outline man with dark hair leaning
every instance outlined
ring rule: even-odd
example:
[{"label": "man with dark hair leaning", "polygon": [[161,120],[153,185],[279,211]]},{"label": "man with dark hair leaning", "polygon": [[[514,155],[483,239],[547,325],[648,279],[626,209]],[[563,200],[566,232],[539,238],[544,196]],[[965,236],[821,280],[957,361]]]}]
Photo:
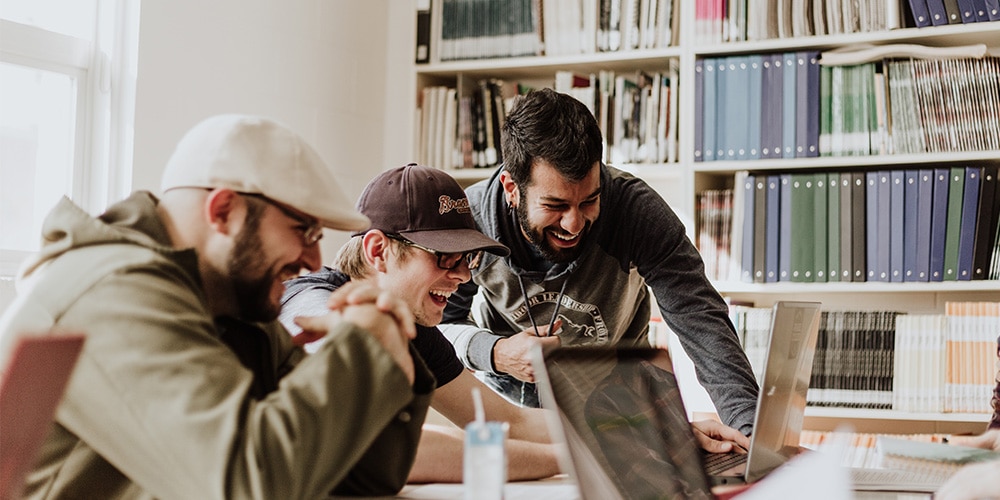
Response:
[{"label": "man with dark hair leaning", "polygon": [[[357,209],[373,222],[369,230],[355,234],[339,251],[335,267],[287,281],[280,320],[295,334],[300,330],[293,323],[296,317],[322,314],[331,293],[348,283],[367,283],[390,292],[403,299],[413,312],[417,322],[417,336],[412,342],[438,381],[431,406],[461,428],[475,419],[471,389],[480,387],[487,419],[509,422],[508,458],[509,480],[522,480],[549,477],[559,472],[556,450],[548,435],[544,414],[539,410],[514,406],[483,386],[458,360],[451,345],[436,327],[441,320],[448,296],[470,278],[470,269],[475,269],[485,252],[496,255],[507,255],[507,248],[478,231],[470,213],[466,196],[459,184],[446,173],[432,168],[411,164],[384,172],[371,181],[359,199]],[[450,427],[425,424],[414,465],[409,476],[409,482],[462,482],[463,432]],[[295,342],[302,344],[315,340],[304,333],[296,335]],[[315,350],[320,341],[306,345],[307,350]]]},{"label": "man with dark hair leaning", "polygon": [[220,115],[201,122],[185,135],[165,167],[160,198],[140,190],[95,218],[64,198],[44,221],[42,251],[28,263],[19,279],[19,295],[0,320],[0,353],[8,352],[14,338],[28,331],[83,331],[88,337],[53,424],[27,481],[25,496],[29,498],[291,499],[324,497],[330,494],[391,494],[400,490],[410,469],[434,384],[433,378],[407,341],[415,335],[412,312],[401,301],[369,284],[342,288],[329,300],[327,314],[297,321],[314,336],[329,333],[330,341],[307,357],[277,320],[284,281],[321,264],[318,241],[324,227],[352,231],[367,229],[369,220],[352,209],[331,171],[301,137],[273,120],[241,115]]},{"label": "man with dark hair leaning", "polygon": [[[651,289],[664,320],[677,335],[696,368],[698,378],[711,397],[723,422],[747,435],[751,434],[758,387],[729,318],[727,305],[705,276],[703,263],[678,217],[661,197],[641,179],[602,163],[602,137],[598,124],[585,105],[568,95],[542,88],[519,98],[502,126],[502,166],[488,179],[467,188],[472,213],[483,232],[511,248],[509,257],[486,255],[470,281],[451,296],[441,328],[466,366],[485,373],[488,384],[509,399],[526,406],[539,405],[528,353],[536,344],[547,350],[559,345],[647,345]],[[477,291],[483,299],[477,310],[471,311]]]}]

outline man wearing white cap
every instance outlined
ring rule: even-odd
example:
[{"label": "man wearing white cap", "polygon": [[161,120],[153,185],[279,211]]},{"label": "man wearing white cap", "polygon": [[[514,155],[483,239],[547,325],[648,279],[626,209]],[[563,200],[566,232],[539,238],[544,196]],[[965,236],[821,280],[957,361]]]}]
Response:
[{"label": "man wearing white cap", "polygon": [[415,335],[413,316],[406,305],[371,285],[344,287],[330,298],[331,313],[297,322],[308,332],[333,338],[315,353],[306,357],[277,320],[284,280],[320,267],[319,241],[323,227],[353,231],[366,230],[370,221],[352,208],[324,162],[300,136],[269,119],[224,114],[199,123],[182,140],[165,168],[161,198],[140,191],[94,218],[64,198],[46,219],[43,230],[44,247],[19,276],[19,296],[0,321],[0,346],[7,348],[20,332],[60,330],[84,331],[88,339],[24,493],[30,498],[319,498],[330,494],[391,494],[401,489],[410,468],[434,384],[433,377],[408,344]]}]

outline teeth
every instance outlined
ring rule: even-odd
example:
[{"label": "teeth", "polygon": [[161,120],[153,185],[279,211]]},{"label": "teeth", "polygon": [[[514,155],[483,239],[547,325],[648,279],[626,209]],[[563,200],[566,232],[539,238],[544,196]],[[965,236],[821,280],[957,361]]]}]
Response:
[{"label": "teeth", "polygon": [[551,233],[557,238],[565,241],[569,241],[574,239],[578,236],[576,235],[565,235],[557,233]]},{"label": "teeth", "polygon": [[453,292],[437,291],[432,290],[430,293],[433,295],[439,296],[448,299]]}]

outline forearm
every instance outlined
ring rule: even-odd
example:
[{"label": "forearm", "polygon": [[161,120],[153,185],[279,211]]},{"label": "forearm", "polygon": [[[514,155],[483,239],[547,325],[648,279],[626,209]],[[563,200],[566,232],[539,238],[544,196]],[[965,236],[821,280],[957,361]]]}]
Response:
[{"label": "forearm", "polygon": [[[463,458],[464,432],[456,428],[425,424],[418,449],[414,466],[410,472],[408,483],[428,483],[432,482],[459,483],[463,481]],[[506,443],[508,458],[508,480],[515,481],[538,479],[549,477],[560,472],[556,445],[535,443],[509,438]]]},{"label": "forearm", "polygon": [[492,361],[493,346],[503,337],[494,335],[490,331],[473,325],[463,324],[442,324],[438,327],[444,335],[454,346],[456,353],[463,365],[472,370],[497,373]]}]

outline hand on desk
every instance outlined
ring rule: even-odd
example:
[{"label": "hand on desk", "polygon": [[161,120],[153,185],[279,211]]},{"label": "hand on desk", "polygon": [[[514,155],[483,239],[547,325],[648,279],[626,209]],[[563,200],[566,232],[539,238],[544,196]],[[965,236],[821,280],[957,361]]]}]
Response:
[{"label": "hand on desk", "polygon": [[732,451],[740,451],[745,452],[749,447],[749,438],[737,430],[727,426],[715,420],[705,420],[701,421],[692,422],[692,429],[700,445],[704,450],[714,453],[726,453]]},{"label": "hand on desk", "polygon": [[520,380],[533,383],[535,379],[530,354],[535,345],[541,345],[544,353],[561,346],[561,338],[549,332],[557,332],[562,326],[561,320],[556,320],[550,330],[547,325],[539,327],[537,334],[534,329],[528,329],[506,338],[501,339],[494,345],[493,352],[494,365],[499,372],[506,373]]}]

